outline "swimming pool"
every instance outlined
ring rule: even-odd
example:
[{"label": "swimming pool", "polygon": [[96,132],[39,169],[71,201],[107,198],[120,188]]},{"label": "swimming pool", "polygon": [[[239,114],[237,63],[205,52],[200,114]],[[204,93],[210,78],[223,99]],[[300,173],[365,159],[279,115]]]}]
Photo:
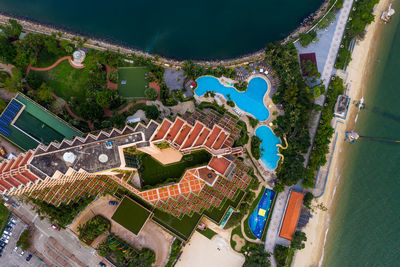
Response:
[{"label": "swimming pool", "polygon": [[261,238],[263,233],[268,216],[275,196],[275,192],[274,191],[269,189],[265,189],[264,193],[260,200],[258,204],[252,213],[249,219],[249,225],[252,232],[257,238]]},{"label": "swimming pool", "polygon": [[195,94],[199,96],[203,95],[208,91],[213,91],[221,94],[227,99],[229,99],[228,94],[231,100],[235,102],[236,106],[242,110],[247,112],[251,114],[260,121],[264,121],[269,117],[269,113],[268,109],[264,106],[263,100],[264,96],[268,89],[268,84],[264,79],[257,77],[251,79],[249,83],[247,91],[241,92],[237,91],[234,87],[227,87],[220,83],[218,79],[212,76],[203,76],[196,80],[198,85],[195,90]]},{"label": "swimming pool", "polygon": [[259,126],[256,130],[255,132],[256,136],[257,136],[262,140],[260,148],[261,150],[261,161],[265,164],[266,168],[270,170],[274,170],[277,166],[278,162],[280,158],[278,155],[279,150],[278,149],[277,144],[280,144],[280,139],[274,135],[273,131],[268,127],[266,126]]}]

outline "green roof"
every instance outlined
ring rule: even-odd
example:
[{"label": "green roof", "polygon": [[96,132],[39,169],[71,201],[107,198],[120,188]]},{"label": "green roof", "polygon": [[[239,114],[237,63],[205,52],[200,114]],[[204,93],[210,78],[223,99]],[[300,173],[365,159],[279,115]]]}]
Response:
[{"label": "green roof", "polygon": [[112,219],[133,233],[137,235],[150,215],[150,211],[141,205],[127,197],[124,197],[114,214],[113,213]]}]

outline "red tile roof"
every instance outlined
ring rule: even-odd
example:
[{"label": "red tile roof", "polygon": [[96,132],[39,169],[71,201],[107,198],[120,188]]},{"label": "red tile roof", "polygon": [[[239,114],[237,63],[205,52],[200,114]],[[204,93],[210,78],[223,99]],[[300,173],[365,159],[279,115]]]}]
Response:
[{"label": "red tile roof", "polygon": [[190,133],[186,141],[182,147],[182,148],[186,148],[191,147],[194,142],[200,133],[204,126],[199,123],[197,121],[193,129]]},{"label": "red tile roof", "polygon": [[279,236],[286,239],[291,240],[295,231],[299,216],[300,216],[301,208],[303,202],[304,194],[294,191],[292,191],[289,199],[281,229],[280,234]]},{"label": "red tile roof", "polygon": [[178,145],[182,145],[185,139],[188,135],[192,128],[191,126],[187,125],[185,125],[180,132],[178,136],[175,141]]},{"label": "red tile roof", "polygon": [[170,141],[174,140],[180,129],[183,126],[184,122],[183,120],[178,117],[174,123],[170,129],[170,130],[167,135],[166,140],[170,140]]},{"label": "red tile roof", "polygon": [[206,139],[210,132],[210,130],[206,128],[204,128],[202,132],[200,134],[194,145],[194,147],[196,147],[202,145]]},{"label": "red tile roof", "polygon": [[165,119],[164,119],[158,131],[155,136],[154,135],[153,141],[156,141],[162,139],[165,135],[169,129],[172,124],[171,122]]},{"label": "red tile roof", "polygon": [[215,157],[213,157],[210,162],[208,166],[215,170],[216,171],[223,175],[230,164],[231,162],[225,158],[223,157],[219,158]]},{"label": "red tile roof", "polygon": [[206,146],[210,148],[211,148],[211,147],[215,140],[218,136],[221,131],[221,127],[220,129],[219,127],[215,125],[206,142],[205,145]]},{"label": "red tile roof", "polygon": [[228,135],[223,132],[221,132],[214,144],[213,147],[214,149],[218,149],[221,148],[221,147],[225,140],[228,136]]}]

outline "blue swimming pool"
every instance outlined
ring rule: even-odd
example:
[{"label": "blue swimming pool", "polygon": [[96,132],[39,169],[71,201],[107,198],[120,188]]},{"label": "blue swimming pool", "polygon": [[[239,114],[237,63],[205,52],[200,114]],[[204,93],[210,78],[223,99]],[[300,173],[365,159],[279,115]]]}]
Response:
[{"label": "blue swimming pool", "polygon": [[262,156],[261,157],[261,161],[265,164],[266,168],[270,170],[274,170],[277,166],[278,162],[280,158],[278,155],[279,150],[278,149],[277,144],[280,144],[280,139],[274,135],[273,131],[268,127],[266,126],[260,126],[256,129],[255,133],[262,141],[261,145],[260,147]]},{"label": "blue swimming pool", "polygon": [[251,79],[249,83],[248,88],[245,92],[241,92],[237,91],[234,87],[227,87],[221,84],[218,79],[212,76],[203,76],[196,80],[198,85],[195,90],[195,94],[199,96],[203,95],[208,91],[213,91],[222,94],[227,100],[229,95],[231,100],[235,102],[236,106],[242,110],[247,112],[251,114],[260,121],[266,120],[269,116],[269,111],[265,106],[263,102],[263,98],[268,89],[268,84],[264,79],[257,77]]},{"label": "blue swimming pool", "polygon": [[257,238],[261,238],[263,233],[268,216],[275,196],[275,192],[274,191],[269,189],[265,189],[264,193],[260,200],[258,204],[252,213],[249,219],[249,225],[252,232]]}]

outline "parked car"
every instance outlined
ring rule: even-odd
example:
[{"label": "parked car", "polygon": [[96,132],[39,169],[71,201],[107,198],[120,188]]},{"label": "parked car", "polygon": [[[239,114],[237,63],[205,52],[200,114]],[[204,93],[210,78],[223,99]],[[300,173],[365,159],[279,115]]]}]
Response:
[{"label": "parked car", "polygon": [[14,202],[12,202],[11,205],[13,208],[18,208],[20,205]]},{"label": "parked car", "polygon": [[26,259],[26,261],[30,261],[32,257],[32,254],[29,254]]},{"label": "parked car", "polygon": [[11,222],[15,224],[17,222],[17,218],[13,217],[11,218]]},{"label": "parked car", "polygon": [[104,262],[99,262],[99,266],[104,267],[106,267],[106,264],[102,263]]},{"label": "parked car", "polygon": [[23,256],[25,252],[26,251],[22,251],[18,254],[21,256]]},{"label": "parked car", "polygon": [[19,247],[17,246],[16,245],[13,251],[16,252],[17,251]]},{"label": "parked car", "polygon": [[51,224],[51,227],[56,230],[59,231],[60,230],[55,224]]},{"label": "parked car", "polygon": [[118,205],[118,202],[116,201],[109,201],[109,205]]}]

